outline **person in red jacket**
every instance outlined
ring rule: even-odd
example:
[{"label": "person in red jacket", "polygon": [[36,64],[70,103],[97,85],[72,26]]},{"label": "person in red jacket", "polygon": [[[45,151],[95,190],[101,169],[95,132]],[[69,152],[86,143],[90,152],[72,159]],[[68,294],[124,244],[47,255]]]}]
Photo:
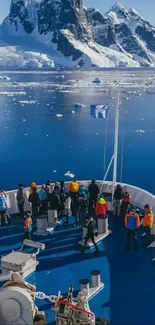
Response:
[{"label": "person in red jacket", "polygon": [[131,196],[128,191],[125,191],[124,197],[122,201],[121,208],[121,215],[124,223],[124,219],[125,215],[127,212],[131,202]]},{"label": "person in red jacket", "polygon": [[106,214],[108,209],[108,204],[106,200],[105,201],[104,197],[100,197],[100,198],[97,203],[96,206],[95,211],[96,217],[96,221],[97,223],[97,218],[100,217],[106,218]]}]

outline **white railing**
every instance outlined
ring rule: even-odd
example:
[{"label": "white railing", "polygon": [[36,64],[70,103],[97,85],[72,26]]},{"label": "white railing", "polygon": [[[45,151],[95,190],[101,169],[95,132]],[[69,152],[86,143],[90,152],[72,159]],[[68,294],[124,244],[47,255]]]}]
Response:
[{"label": "white railing", "polygon": [[[142,189],[128,184],[120,183],[123,187],[127,189],[131,195],[132,199],[132,203],[136,206],[140,208],[143,208],[145,204],[149,204],[151,206],[154,213],[155,215],[155,195],[152,194]],[[10,214],[14,214],[18,213],[18,209],[16,197],[17,193],[17,190],[12,190],[14,191],[10,191],[6,192],[8,200],[8,206]],[[102,192],[105,192],[111,194],[112,192],[112,182],[105,181],[102,188]],[[28,201],[29,193],[29,188],[26,188],[25,191],[25,211],[30,209],[30,205]],[[79,184],[83,184],[87,186],[92,182],[87,180],[85,181],[79,181]],[[95,182],[101,187],[102,183],[103,182],[99,180]],[[66,188],[68,188],[70,182],[65,182]],[[54,185],[53,183],[51,186],[51,190],[53,189]],[[38,189],[42,187],[37,185]]]}]

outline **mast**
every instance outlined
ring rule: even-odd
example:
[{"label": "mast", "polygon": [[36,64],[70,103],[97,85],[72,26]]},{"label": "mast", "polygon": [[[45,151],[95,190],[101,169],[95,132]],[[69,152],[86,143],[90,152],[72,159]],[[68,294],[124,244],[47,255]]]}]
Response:
[{"label": "mast", "polygon": [[119,127],[119,111],[120,99],[119,90],[118,92],[117,103],[115,109],[115,122],[114,145],[114,158],[113,175],[112,192],[112,202],[113,200],[114,192],[117,179],[117,168],[118,152],[118,143]]}]

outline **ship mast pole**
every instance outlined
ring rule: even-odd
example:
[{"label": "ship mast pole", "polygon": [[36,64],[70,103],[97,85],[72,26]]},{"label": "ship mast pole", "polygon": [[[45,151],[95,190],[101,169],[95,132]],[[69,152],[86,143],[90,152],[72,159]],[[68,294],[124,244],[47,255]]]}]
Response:
[{"label": "ship mast pole", "polygon": [[113,175],[112,192],[112,203],[113,201],[115,187],[117,180],[117,168],[118,152],[118,143],[119,127],[119,111],[120,99],[120,95],[118,90],[117,103],[115,109],[115,122],[114,139],[114,160],[113,171]]}]

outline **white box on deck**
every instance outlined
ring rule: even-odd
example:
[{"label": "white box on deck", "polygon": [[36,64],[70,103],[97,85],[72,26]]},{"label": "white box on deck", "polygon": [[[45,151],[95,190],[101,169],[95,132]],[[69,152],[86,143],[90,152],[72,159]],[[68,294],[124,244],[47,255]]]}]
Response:
[{"label": "white box on deck", "polygon": [[5,256],[3,256],[1,260],[2,274],[9,273],[10,271],[19,272],[24,278],[36,270],[36,266],[40,263],[36,261],[36,257],[35,255],[33,256],[30,254],[25,253],[21,252],[13,252]]}]

